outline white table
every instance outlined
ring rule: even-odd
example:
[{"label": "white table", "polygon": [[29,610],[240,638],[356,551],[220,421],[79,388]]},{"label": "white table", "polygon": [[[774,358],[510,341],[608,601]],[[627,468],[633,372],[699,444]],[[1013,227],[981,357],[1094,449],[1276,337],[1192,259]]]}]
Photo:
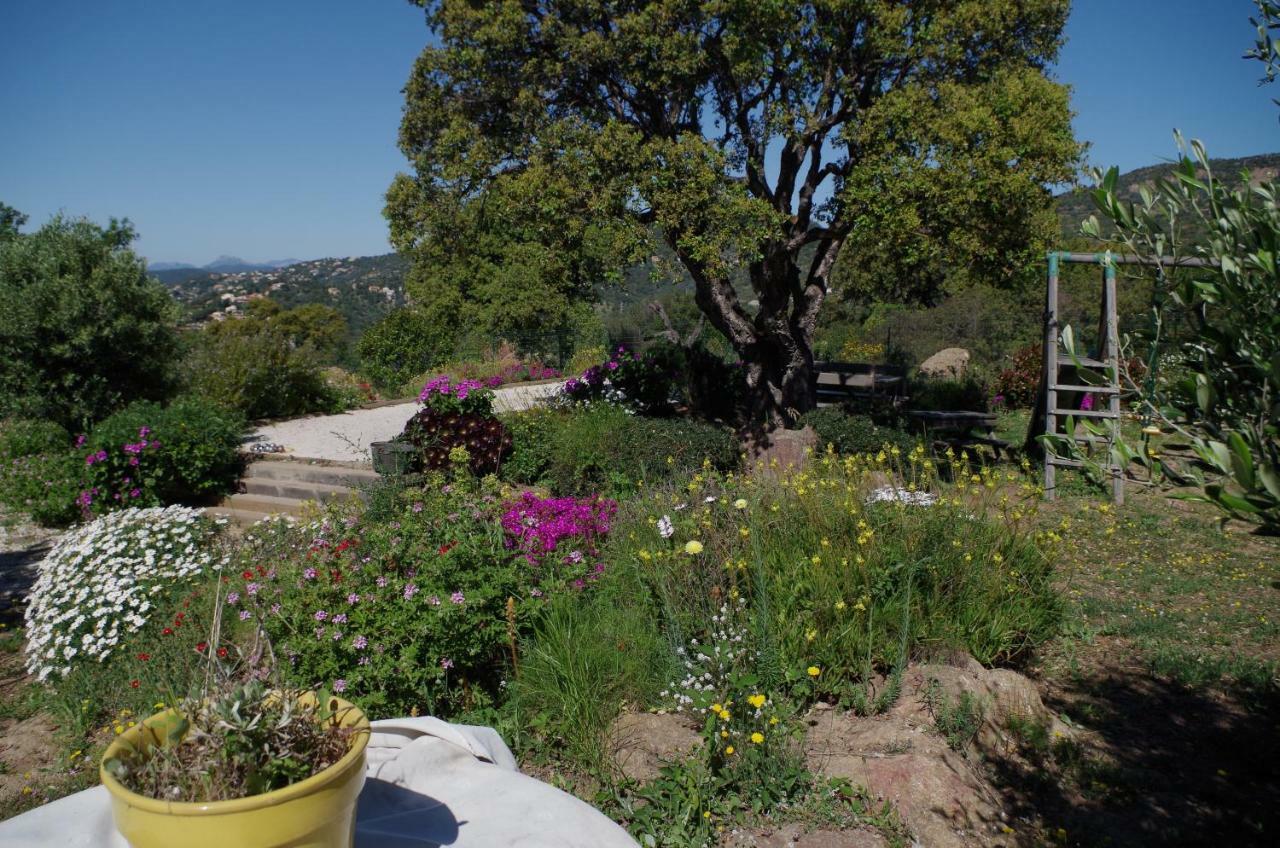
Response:
[{"label": "white table", "polygon": [[[525,848],[636,848],[636,844],[621,827],[581,800],[518,772],[512,754],[493,729],[449,724],[431,717],[374,721],[367,756],[367,777],[357,811],[355,848],[493,848],[504,845]],[[0,844],[8,848],[128,848],[113,826],[107,790],[100,786],[61,799],[0,824]]]}]

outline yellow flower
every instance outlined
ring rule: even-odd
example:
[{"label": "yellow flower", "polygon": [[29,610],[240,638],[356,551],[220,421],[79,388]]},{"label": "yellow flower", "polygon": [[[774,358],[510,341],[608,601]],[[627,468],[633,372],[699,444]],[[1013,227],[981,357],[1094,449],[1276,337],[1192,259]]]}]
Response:
[{"label": "yellow flower", "polygon": [[815,640],[817,635],[816,629],[810,629],[806,631],[805,637],[807,641],[811,642]]},{"label": "yellow flower", "polygon": [[734,746],[728,745],[725,750],[726,755],[732,756],[735,752]]},{"label": "yellow flower", "polygon": [[728,738],[728,734],[729,735],[727,731],[722,730],[720,733],[721,738]]},{"label": "yellow flower", "polygon": [[698,555],[705,549],[702,543],[696,540],[690,540],[684,547],[685,552],[690,555]]},{"label": "yellow flower", "polygon": [[764,735],[758,732],[753,732],[750,737],[751,742],[755,744],[759,744],[763,743],[764,739]]},{"label": "yellow flower", "polygon": [[742,498],[738,499],[733,502],[734,509],[743,510],[747,508],[748,504],[746,500]]},{"label": "yellow flower", "polygon": [[722,705],[718,703],[714,703],[710,708],[713,713],[717,714],[722,710]]},{"label": "yellow flower", "polygon": [[747,698],[749,704],[756,709],[760,709],[766,702],[766,697],[761,694],[753,694]]},{"label": "yellow flower", "polygon": [[846,607],[846,603],[842,600],[836,602],[835,607],[836,611],[843,611]]},{"label": "yellow flower", "polygon": [[703,818],[708,820],[712,817],[710,811],[704,811],[703,814]]},{"label": "yellow flower", "polygon": [[779,719],[775,716],[770,718],[769,723],[771,726],[779,724]]},{"label": "yellow flower", "polygon": [[742,527],[739,531],[742,538],[748,538],[750,534],[750,530],[746,527]]},{"label": "yellow flower", "polygon": [[807,674],[811,677],[817,678],[821,673],[821,669],[816,666],[809,666],[807,669]]}]

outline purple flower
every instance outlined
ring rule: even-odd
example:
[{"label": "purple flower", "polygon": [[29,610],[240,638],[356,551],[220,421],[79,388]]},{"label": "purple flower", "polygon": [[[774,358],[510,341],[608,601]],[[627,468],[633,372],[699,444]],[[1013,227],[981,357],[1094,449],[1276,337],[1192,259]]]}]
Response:
[{"label": "purple flower", "polygon": [[234,605],[239,602],[240,597],[239,593],[233,591],[227,594],[226,600],[228,604]]},{"label": "purple flower", "polygon": [[348,594],[346,599],[348,604],[353,605],[360,601],[360,596],[356,593],[353,592]]},{"label": "purple flower", "polygon": [[452,659],[448,658],[442,658],[441,663],[441,668],[447,670],[453,668],[454,666]]},{"label": "purple flower", "polygon": [[419,591],[417,585],[410,583],[405,586],[403,592],[403,596],[406,601],[411,600],[414,595]]},{"label": "purple flower", "polygon": [[543,595],[542,591],[536,587],[531,589],[530,593],[532,597],[542,597]]},{"label": "purple flower", "polygon": [[380,575],[376,579],[376,585],[380,588],[385,587],[388,581],[385,576]]},{"label": "purple flower", "polygon": [[427,600],[428,604],[434,606],[440,606],[441,602],[440,598],[436,595],[430,595]]},{"label": "purple flower", "polygon": [[335,630],[332,634],[332,641],[336,642],[341,640],[343,633],[339,630]]},{"label": "purple flower", "polygon": [[270,608],[270,612],[274,615],[278,615],[281,609],[281,603],[273,603]]},{"label": "purple flower", "polygon": [[362,655],[357,659],[357,664],[362,666],[370,664],[370,659],[367,655]]},{"label": "purple flower", "polygon": [[465,602],[465,597],[462,591],[454,591],[450,596],[451,602],[455,604],[461,604]]},{"label": "purple flower", "polygon": [[358,650],[363,650],[368,644],[366,636],[358,635],[353,639],[352,646]]},{"label": "purple flower", "polygon": [[317,640],[322,639],[326,631],[324,627],[318,627],[314,629],[314,635]]},{"label": "purple flower", "polygon": [[130,457],[128,464],[133,467],[139,466],[139,461],[137,457]]},{"label": "purple flower", "polygon": [[83,434],[77,436],[75,443],[75,448],[81,448],[86,444],[87,440],[87,436]]},{"label": "purple flower", "polygon": [[334,681],[333,687],[334,691],[340,693],[345,691],[347,687],[347,681],[344,679],[338,679]]},{"label": "purple flower", "polygon": [[303,575],[305,579],[310,580],[314,580],[317,575],[316,569],[309,567],[304,570]]},{"label": "purple flower", "polygon": [[239,614],[239,620],[244,621],[250,619],[252,615],[250,611],[246,609],[242,609]]},{"label": "purple flower", "polygon": [[261,588],[259,584],[255,582],[251,582],[245,585],[246,593],[250,596],[256,596],[260,589]]},{"label": "purple flower", "polygon": [[151,428],[144,426],[139,429],[139,438],[145,439],[151,432]]},{"label": "purple flower", "polygon": [[142,494],[138,488],[134,488],[129,493],[131,498],[137,498]]},{"label": "purple flower", "polygon": [[324,621],[328,619],[328,615],[327,611],[323,610],[317,610],[313,616],[316,621]]},{"label": "purple flower", "polygon": [[421,502],[415,502],[412,507],[412,511],[415,513],[419,513],[423,511],[425,505]]},{"label": "purple flower", "polygon": [[342,624],[347,622],[347,615],[344,613],[340,613],[333,616],[331,620],[333,624]]}]

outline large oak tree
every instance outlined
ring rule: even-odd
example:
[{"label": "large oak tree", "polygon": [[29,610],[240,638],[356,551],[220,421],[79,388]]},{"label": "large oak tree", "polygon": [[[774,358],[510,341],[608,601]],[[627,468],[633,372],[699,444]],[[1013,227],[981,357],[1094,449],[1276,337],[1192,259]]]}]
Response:
[{"label": "large oak tree", "polygon": [[[811,407],[812,338],[836,262],[874,264],[881,281],[941,263],[997,268],[1024,256],[1044,232],[1050,184],[1070,179],[1080,151],[1070,132],[1067,92],[1044,72],[1059,50],[1069,0],[654,0],[647,2],[496,0],[422,2],[437,43],[424,49],[408,82],[400,142],[416,173],[398,176],[388,193],[387,213],[395,246],[414,257],[419,297],[463,297],[489,283],[458,267],[458,257],[476,256],[479,264],[502,265],[505,254],[538,257],[535,290],[571,292],[647,253],[646,239],[664,238],[695,283],[697,305],[742,357],[760,420],[777,427]],[[744,266],[753,292],[747,297],[733,283]]]}]

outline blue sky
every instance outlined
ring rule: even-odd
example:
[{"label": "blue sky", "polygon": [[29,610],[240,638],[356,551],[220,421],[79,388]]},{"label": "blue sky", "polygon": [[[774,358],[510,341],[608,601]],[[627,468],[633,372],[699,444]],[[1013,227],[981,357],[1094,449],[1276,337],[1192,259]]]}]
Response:
[{"label": "blue sky", "polygon": [[[402,0],[331,0],[203,3],[126,0],[92,4],[67,0],[0,0],[0,199],[30,214],[34,225],[59,210],[96,219],[127,215],[142,233],[139,249],[153,260],[204,263],[225,252],[251,260],[375,254],[388,251],[381,195],[404,162],[395,146],[403,83],[427,36],[421,11]],[[1172,128],[1205,140],[1214,156],[1238,156],[1280,150],[1280,111],[1269,102],[1280,90],[1257,87],[1258,65],[1239,59],[1251,43],[1250,0],[1077,0],[1056,76],[1074,87],[1077,136],[1092,143],[1091,162],[1130,169],[1173,155]]]}]

